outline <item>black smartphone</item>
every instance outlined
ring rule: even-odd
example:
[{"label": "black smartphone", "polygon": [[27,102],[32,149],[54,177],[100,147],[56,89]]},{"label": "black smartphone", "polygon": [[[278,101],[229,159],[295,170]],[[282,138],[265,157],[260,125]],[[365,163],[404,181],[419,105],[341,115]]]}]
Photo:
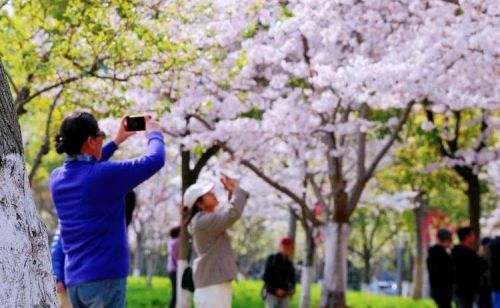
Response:
[{"label": "black smartphone", "polygon": [[144,131],[145,129],[145,117],[143,116],[128,116],[126,119],[127,130],[130,131]]}]

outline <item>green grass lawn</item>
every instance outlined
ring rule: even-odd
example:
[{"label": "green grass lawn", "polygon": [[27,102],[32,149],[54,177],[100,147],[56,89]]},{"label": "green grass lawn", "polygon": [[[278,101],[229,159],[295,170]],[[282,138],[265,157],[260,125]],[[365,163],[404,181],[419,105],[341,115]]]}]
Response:
[{"label": "green grass lawn", "polygon": [[[155,277],[153,280],[153,287],[148,289],[145,285],[145,278],[141,278],[129,277],[128,282],[127,307],[132,308],[140,308],[167,307],[170,297],[170,281],[166,278]],[[373,308],[377,307],[392,308],[434,308],[435,306],[431,300],[422,300],[416,301],[406,298],[375,295],[367,293],[348,292],[348,306],[355,308]],[[262,287],[262,282],[258,281],[242,281],[233,283],[233,308],[260,308],[264,307],[263,301],[260,297],[260,291]],[[312,307],[319,307],[320,289],[319,285],[314,285],[312,291]],[[300,288],[293,300],[291,307],[298,307]]]}]

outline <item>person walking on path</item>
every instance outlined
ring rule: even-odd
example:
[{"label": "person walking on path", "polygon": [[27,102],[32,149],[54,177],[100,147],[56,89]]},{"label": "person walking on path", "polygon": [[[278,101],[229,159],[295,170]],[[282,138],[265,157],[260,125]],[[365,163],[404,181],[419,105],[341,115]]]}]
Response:
[{"label": "person walking on path", "polygon": [[477,240],[476,236],[470,227],[464,227],[457,230],[457,234],[461,243],[453,248],[451,253],[454,267],[454,296],[457,308],[473,308],[474,303],[479,291],[480,282],[480,278],[485,269],[481,259],[473,249]]},{"label": "person walking on path", "polygon": [[488,253],[489,275],[492,291],[493,307],[496,308],[500,308],[500,234],[490,241],[488,249]]},{"label": "person walking on path", "polygon": [[167,263],[167,271],[169,278],[171,282],[171,298],[169,308],[175,308],[176,304],[177,280],[176,275],[177,277],[177,262],[180,248],[179,244],[180,226],[175,226],[170,231],[170,239],[168,243],[168,254],[169,252]]},{"label": "person walking on path", "polygon": [[149,178],[164,166],[165,158],[165,147],[159,124],[149,117],[144,117],[148,141],[148,152],[139,158],[120,161],[108,161],[120,144],[135,134],[126,130],[126,118],[122,119],[119,131],[115,139],[103,146],[104,133],[100,129],[94,116],[86,112],[79,112],[66,117],[63,121],[56,139],[57,152],[67,154],[64,165],[53,170],[49,180],[50,189],[60,223],[63,251],[66,257],[65,268],[65,278],[73,308],[88,307],[125,307],[126,297],[126,279],[129,269],[129,252],[125,222],[125,194]]},{"label": "person walking on path", "polygon": [[231,281],[237,279],[237,271],[236,256],[231,246],[230,239],[226,231],[231,226],[241,217],[249,195],[246,191],[240,188],[237,180],[223,175],[220,180],[223,186],[229,195],[228,199],[232,200],[230,206],[217,210],[218,201],[213,190],[215,184],[198,182],[189,187],[184,193],[184,205],[190,209],[190,216],[188,220],[189,230],[193,237],[194,247],[198,257],[194,260],[193,271],[193,277],[195,289],[194,301],[197,308],[231,308],[232,298],[232,292]]},{"label": "person walking on path", "polygon": [[453,284],[453,266],[451,257],[447,251],[452,246],[452,233],[446,229],[439,229],[437,233],[437,243],[428,249],[427,265],[431,292],[431,296],[439,308],[451,308]]},{"label": "person walking on path", "polygon": [[285,237],[280,242],[280,250],[278,253],[272,254],[267,258],[264,275],[263,274],[264,286],[264,295],[267,308],[288,308],[290,299],[295,294],[295,271],[292,260],[293,256],[293,241],[289,238]]}]

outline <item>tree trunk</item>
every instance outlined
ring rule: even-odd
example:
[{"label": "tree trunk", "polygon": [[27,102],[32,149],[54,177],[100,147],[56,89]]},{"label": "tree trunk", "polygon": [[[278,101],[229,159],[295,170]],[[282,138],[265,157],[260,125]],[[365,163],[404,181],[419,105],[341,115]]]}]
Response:
[{"label": "tree trunk", "polygon": [[12,98],[2,63],[0,61],[0,235],[0,307],[57,307],[57,300],[55,290],[55,280],[52,269],[46,227],[40,219],[37,214],[26,172],[22,145],[21,134]]},{"label": "tree trunk", "polygon": [[427,218],[427,203],[423,200],[419,200],[420,206],[414,209],[414,213],[416,229],[416,253],[414,261],[414,269],[413,282],[412,299],[419,299],[423,297],[424,285],[425,257],[426,259],[426,246],[425,242],[424,237],[427,232],[426,228],[427,226],[426,220]]},{"label": "tree trunk", "polygon": [[364,266],[363,273],[363,282],[367,287],[370,283],[371,279],[371,270],[372,272],[371,265],[371,252],[368,250],[363,252],[363,262]]},{"label": "tree trunk", "polygon": [[[471,167],[467,166],[456,166],[454,169],[468,185],[466,193],[468,198],[468,208],[470,225],[479,240],[481,237],[480,227],[481,207],[481,200],[480,181],[478,175],[474,173]],[[476,250],[478,247],[478,243],[476,243]]]},{"label": "tree trunk", "polygon": [[143,253],[142,244],[142,231],[140,232],[136,232],[136,247],[134,255],[134,259],[133,274],[134,277],[139,277],[141,274],[141,268],[143,256],[142,253]]},{"label": "tree trunk", "polygon": [[316,245],[314,239],[314,235],[311,229],[306,231],[306,249],[304,257],[302,270],[301,275],[301,287],[300,308],[309,308],[311,300],[311,287],[313,282],[314,276],[314,267],[315,251]]},{"label": "tree trunk", "polygon": [[181,215],[181,229],[179,239],[179,243],[180,247],[179,256],[177,262],[177,294],[176,301],[177,299],[176,308],[187,308],[191,307],[191,292],[185,290],[181,287],[182,277],[185,270],[188,266],[189,262],[188,258],[189,252],[189,234],[187,228],[187,224],[185,223],[188,217],[188,211],[183,211]]},{"label": "tree trunk", "polygon": [[288,230],[288,235],[287,235],[293,242],[295,244],[296,235],[297,223],[297,219],[295,215],[294,214],[292,209],[290,209],[289,212],[290,212]]},{"label": "tree trunk", "polygon": [[348,240],[351,229],[349,222],[338,222],[329,222],[325,229],[325,261],[324,278],[321,299],[321,308],[342,308],[346,307],[347,275],[347,262]]},{"label": "tree trunk", "polygon": [[[471,227],[478,239],[481,239],[480,221],[481,213],[481,195],[479,178],[477,174],[472,174],[467,180],[468,186],[467,193],[468,201],[468,205],[470,224]],[[478,247],[478,243],[476,243],[476,248]]]},{"label": "tree trunk", "polygon": [[[177,273],[177,282],[178,286],[177,291],[177,299],[176,308],[187,308],[191,307],[191,299],[192,295],[189,291],[185,290],[181,287],[182,277],[184,271],[189,264],[189,239],[190,237],[187,226],[187,219],[190,213],[183,206],[183,210],[181,214],[181,221],[180,225],[181,227],[179,239],[180,248],[178,260]],[[182,163],[181,161],[182,171],[181,169],[182,177],[182,195],[189,186],[196,182],[196,178],[193,177],[190,167],[190,158],[191,154],[190,151],[186,151],[182,145],[180,148]]]},{"label": "tree trunk", "polygon": [[150,251],[147,253],[146,260],[146,270],[147,276],[146,283],[146,287],[151,288],[152,286],[152,279],[154,274],[154,270],[156,265],[156,255],[154,252]]}]

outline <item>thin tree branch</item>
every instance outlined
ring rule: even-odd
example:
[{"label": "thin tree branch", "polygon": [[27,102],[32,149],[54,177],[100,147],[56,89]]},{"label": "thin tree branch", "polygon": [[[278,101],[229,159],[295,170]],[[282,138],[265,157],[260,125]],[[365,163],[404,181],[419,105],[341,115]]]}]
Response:
[{"label": "thin tree branch", "polygon": [[456,152],[458,149],[458,142],[460,133],[461,119],[461,111],[454,111],[454,115],[456,120],[453,140],[449,141],[448,145],[451,153],[456,153]]},{"label": "thin tree branch", "polygon": [[[241,159],[240,163],[249,169],[255,174],[271,186],[278,190],[286,195],[303,208],[306,218],[313,223],[314,226],[319,226],[323,224],[315,215],[313,211],[307,207],[305,200],[301,199],[298,195],[288,188],[275,181],[266,174],[251,162],[245,159]],[[223,150],[232,155],[234,155],[234,151],[225,144],[221,143],[219,145]]]},{"label": "thin tree branch", "polygon": [[385,244],[393,238],[398,232],[398,230],[396,229],[392,231],[378,246],[373,249],[373,255],[375,255],[381,248],[385,246]]},{"label": "thin tree branch", "polygon": [[482,118],[480,132],[480,142],[476,149],[475,150],[476,153],[479,153],[482,149],[486,147],[486,138],[484,135],[485,132],[488,128],[488,124],[486,120],[487,118],[487,111],[483,110],[482,111]]},{"label": "thin tree branch", "polygon": [[[366,157],[366,132],[362,132],[361,129],[358,135],[358,146],[357,169],[357,180],[362,179],[366,171],[365,163]],[[360,114],[360,118],[362,119],[366,119],[368,115],[368,106],[365,102],[361,107]]]},{"label": "thin tree branch", "polygon": [[[339,123],[345,123],[349,120],[349,116],[351,112],[352,111],[350,106],[348,105],[346,109],[342,114],[341,118],[341,122]],[[340,138],[340,142],[339,143],[340,147],[344,146],[345,144],[346,139],[346,135],[342,135]]]},{"label": "thin tree branch", "polygon": [[43,143],[40,148],[33,162],[29,175],[29,182],[31,183],[38,169],[41,164],[43,156],[44,156],[49,152],[50,148],[50,125],[52,121],[53,110],[54,111],[61,96],[64,91],[64,88],[58,92],[49,108],[49,111],[47,117],[45,128],[45,135]]},{"label": "thin tree branch", "polygon": [[313,176],[310,176],[309,178],[309,182],[310,182],[313,189],[315,195],[318,200],[321,204],[323,208],[328,212],[326,200],[324,198],[321,193],[321,190],[319,186],[316,182]]},{"label": "thin tree branch", "polygon": [[[6,69],[4,69],[4,73],[6,74],[7,78],[13,89],[16,95],[16,98],[19,93],[19,91],[12,78]],[[7,1],[3,4],[5,5],[8,1]],[[1,10],[1,5],[0,8]]]},{"label": "thin tree branch", "polygon": [[348,247],[349,251],[350,251],[356,254],[362,258],[364,257],[363,253],[355,249],[354,247],[350,246]]},{"label": "thin tree branch", "polygon": [[187,119],[194,118],[203,124],[206,128],[210,130],[214,130],[214,127],[210,124],[203,118],[197,114],[191,113],[186,114],[186,116]]},{"label": "thin tree branch", "polygon": [[42,94],[51,90],[75,81],[81,78],[77,77],[72,77],[59,81],[59,82],[46,87],[25,98],[22,98],[18,96],[19,100],[16,99],[16,110],[19,115],[19,111],[23,110],[24,106],[29,102]]},{"label": "thin tree branch", "polygon": [[434,117],[434,113],[430,110],[429,106],[429,102],[426,98],[423,103],[425,111],[428,121],[432,123],[433,124],[435,128],[434,129],[436,133],[438,139],[439,145],[439,149],[441,153],[444,157],[453,157],[453,153],[448,152],[444,145],[444,142],[436,127],[436,125]]},{"label": "thin tree branch", "polygon": [[380,223],[380,214],[376,216],[376,218],[375,223],[370,233],[369,242],[369,246],[371,250],[373,248],[373,244],[374,238],[376,231],[377,230]]},{"label": "thin tree branch", "polygon": [[6,0],[1,3],[0,4],[0,9],[1,9],[6,5],[8,4],[9,0]]},{"label": "thin tree branch", "polygon": [[216,144],[205,151],[195,164],[195,166],[192,171],[193,173],[196,177],[197,178],[202,169],[206,164],[211,157],[215,155],[216,155],[220,148]]},{"label": "thin tree branch", "polygon": [[408,118],[411,112],[411,110],[416,101],[412,100],[407,105],[404,111],[400,117],[397,125],[393,131],[389,139],[382,149],[378,153],[368,169],[362,179],[357,180],[352,190],[348,201],[349,211],[349,215],[351,215],[355,208],[361,196],[363,190],[365,186],[368,181],[373,175],[379,163],[395,141],[399,133],[402,129]]}]

